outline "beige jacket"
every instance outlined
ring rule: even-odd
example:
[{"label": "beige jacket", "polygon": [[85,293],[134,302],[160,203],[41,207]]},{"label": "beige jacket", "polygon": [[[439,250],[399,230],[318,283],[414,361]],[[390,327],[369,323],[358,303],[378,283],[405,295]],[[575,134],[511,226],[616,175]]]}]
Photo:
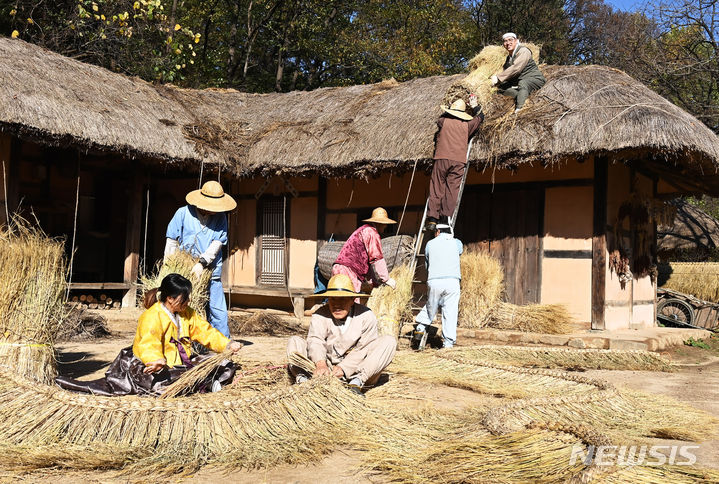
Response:
[{"label": "beige jacket", "polygon": [[355,374],[359,365],[367,355],[367,345],[378,338],[377,325],[377,320],[374,314],[370,309],[363,305],[355,303],[350,310],[349,325],[343,335],[331,315],[328,305],[321,307],[312,316],[307,338],[307,347],[308,357],[314,362],[328,359],[333,365],[341,367],[346,376]]}]

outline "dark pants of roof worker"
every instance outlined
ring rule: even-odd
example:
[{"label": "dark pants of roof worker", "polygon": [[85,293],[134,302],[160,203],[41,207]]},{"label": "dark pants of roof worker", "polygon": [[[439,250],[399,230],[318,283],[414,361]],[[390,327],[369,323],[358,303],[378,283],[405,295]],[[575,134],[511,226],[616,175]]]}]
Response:
[{"label": "dark pants of roof worker", "polygon": [[430,184],[427,216],[439,220],[441,216],[445,216],[449,217],[453,216],[466,164],[465,162],[442,159],[436,159],[434,163]]},{"label": "dark pants of roof worker", "polygon": [[502,94],[516,99],[516,109],[521,109],[531,93],[541,88],[546,82],[543,78],[527,77],[529,78],[522,79],[518,81],[518,85],[510,87],[509,82],[499,85],[500,89],[497,91]]}]

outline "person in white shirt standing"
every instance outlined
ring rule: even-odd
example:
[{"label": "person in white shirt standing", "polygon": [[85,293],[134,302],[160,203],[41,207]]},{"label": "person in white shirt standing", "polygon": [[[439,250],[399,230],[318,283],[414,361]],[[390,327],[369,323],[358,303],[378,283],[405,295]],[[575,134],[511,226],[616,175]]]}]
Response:
[{"label": "person in white shirt standing", "polygon": [[415,319],[417,324],[413,336],[413,346],[419,350],[423,350],[427,339],[427,328],[432,322],[439,308],[441,309],[443,348],[451,348],[455,345],[460,292],[461,273],[460,268],[460,256],[463,251],[463,246],[460,240],[454,238],[450,226],[443,223],[436,225],[435,238],[426,243],[425,254],[425,261],[428,271],[428,293],[427,302]]}]

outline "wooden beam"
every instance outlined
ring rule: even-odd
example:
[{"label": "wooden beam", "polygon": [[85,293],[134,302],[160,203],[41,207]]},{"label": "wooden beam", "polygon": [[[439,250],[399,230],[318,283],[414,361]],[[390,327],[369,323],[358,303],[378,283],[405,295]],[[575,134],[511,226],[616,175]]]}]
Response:
[{"label": "wooden beam", "polygon": [[139,167],[135,165],[133,177],[129,189],[126,229],[125,259],[124,266],[124,282],[131,285],[122,300],[122,307],[133,307],[136,305],[138,272],[141,241],[141,232],[143,215],[142,211],[143,197],[143,181],[144,177],[139,172]]},{"label": "wooden beam", "polygon": [[606,261],[607,243],[606,239],[607,207],[608,163],[607,157],[595,157],[594,162],[593,228],[592,247],[591,308],[591,330],[605,330],[606,279]]},{"label": "wooden beam", "polygon": [[75,282],[70,284],[70,289],[73,290],[127,290],[132,288],[132,284],[126,283],[111,282],[91,283],[81,283]]},{"label": "wooden beam", "polygon": [[[233,295],[244,295],[263,296],[282,297],[286,298],[289,296],[287,288],[283,287],[244,286],[231,285],[232,286],[224,288],[225,292],[229,292],[231,290]],[[313,294],[313,289],[307,288],[290,288],[289,291],[293,297],[304,297]]]}]

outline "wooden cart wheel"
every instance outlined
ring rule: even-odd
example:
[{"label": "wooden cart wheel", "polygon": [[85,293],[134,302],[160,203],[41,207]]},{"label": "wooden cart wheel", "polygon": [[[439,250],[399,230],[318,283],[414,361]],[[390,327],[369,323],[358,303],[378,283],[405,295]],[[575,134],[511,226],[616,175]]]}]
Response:
[{"label": "wooden cart wheel", "polygon": [[671,320],[677,323],[690,325],[694,323],[694,312],[692,307],[683,300],[675,298],[667,298],[669,299],[664,299],[658,303],[657,310],[658,315],[662,316],[668,320]]}]

